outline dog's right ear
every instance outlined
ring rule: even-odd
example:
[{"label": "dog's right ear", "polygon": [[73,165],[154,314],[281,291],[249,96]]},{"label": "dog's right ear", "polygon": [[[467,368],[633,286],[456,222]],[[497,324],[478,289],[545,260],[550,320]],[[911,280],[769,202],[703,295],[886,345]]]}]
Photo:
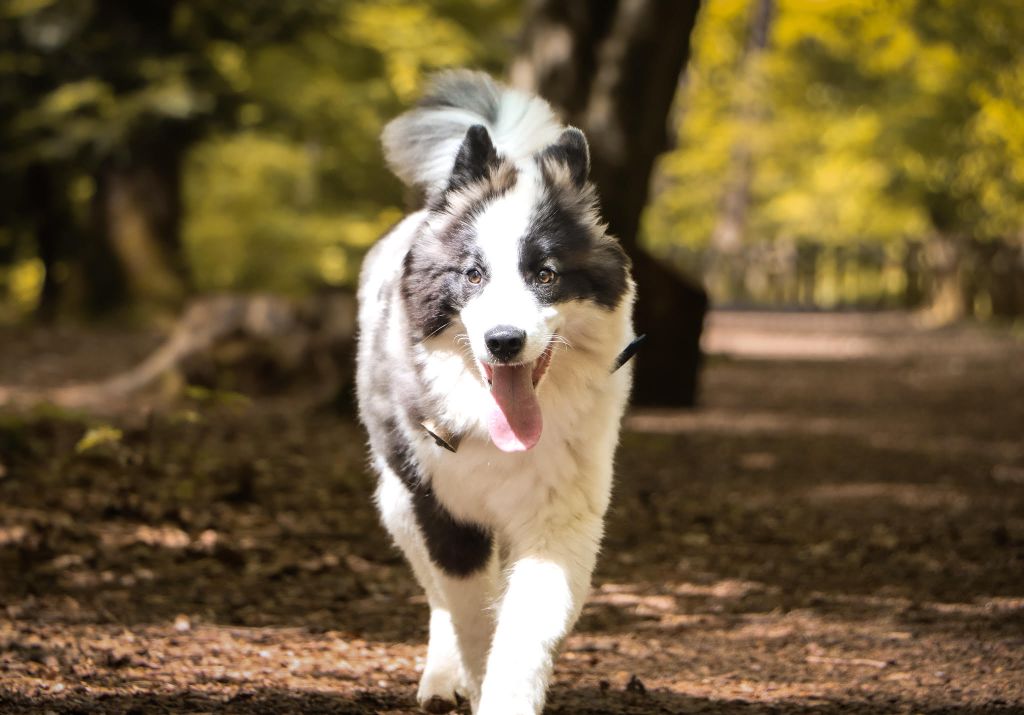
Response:
[{"label": "dog's right ear", "polygon": [[551,160],[565,167],[571,182],[577,189],[582,189],[586,183],[590,169],[590,157],[588,143],[582,131],[574,127],[567,127],[562,132],[558,140],[542,152],[541,156],[542,160]]},{"label": "dog's right ear", "polygon": [[489,166],[497,162],[497,154],[487,129],[481,125],[474,125],[468,129],[456,157],[448,183],[446,191],[456,190],[482,178],[486,175]]}]

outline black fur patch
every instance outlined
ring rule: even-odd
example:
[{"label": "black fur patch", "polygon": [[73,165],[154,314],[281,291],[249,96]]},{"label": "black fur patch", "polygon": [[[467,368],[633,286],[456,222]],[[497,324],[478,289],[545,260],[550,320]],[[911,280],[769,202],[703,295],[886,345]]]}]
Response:
[{"label": "black fur patch", "polygon": [[456,520],[436,499],[430,486],[421,485],[413,494],[414,513],[425,538],[428,552],[432,561],[443,570],[456,577],[466,577],[483,568],[489,560],[493,546],[491,533],[479,525]]},{"label": "black fur patch", "polygon": [[451,174],[447,185],[446,192],[456,191],[484,178],[490,169],[498,167],[499,161],[498,156],[491,139],[485,127],[481,125],[474,125],[468,129],[455,159]]},{"label": "black fur patch", "polygon": [[541,153],[541,161],[548,159],[565,165],[569,172],[572,182],[577,189],[582,189],[585,185],[589,175],[590,165],[589,148],[585,136],[581,130],[572,127],[563,130],[557,142],[546,149]]},{"label": "black fur patch", "polygon": [[[603,234],[595,235],[577,214],[571,202],[557,190],[551,190],[536,206],[526,234],[521,240],[520,255],[520,271],[541,303],[552,304],[574,300],[591,300],[611,310],[618,305],[627,289],[630,261],[616,240]],[[547,266],[555,268],[559,276],[553,283],[542,284],[535,281],[536,272]]]},{"label": "black fur patch", "polygon": [[438,236],[420,236],[413,243],[405,258],[401,283],[401,291],[407,314],[416,340],[421,341],[445,329],[469,299],[483,285],[473,285],[466,278],[466,272],[474,266],[484,270],[469,227],[464,222],[455,220]]},{"label": "black fur patch", "polygon": [[441,569],[454,577],[466,577],[483,568],[489,559],[493,548],[493,540],[490,532],[480,525],[456,520],[436,498],[430,485],[424,481],[411,449],[399,432],[395,424],[389,421],[384,425],[387,438],[387,451],[386,458],[389,466],[400,478],[411,493],[415,518],[424,536],[428,553],[432,561]]},{"label": "black fur patch", "polygon": [[[499,157],[489,161],[482,177],[467,184],[453,182],[430,209],[435,216],[444,219],[443,228],[436,233],[423,233],[414,240],[404,260],[401,282],[401,293],[416,340],[420,341],[442,331],[452,320],[470,298],[486,283],[487,267],[483,261],[473,233],[473,219],[491,202],[505,194],[515,185],[517,174],[514,166]],[[476,286],[466,281],[466,273],[471,267],[480,270],[485,280]],[[450,214],[456,202],[463,207],[458,214]]]},{"label": "black fur patch", "polygon": [[493,127],[498,121],[501,89],[486,73],[461,70],[452,70],[437,75],[428,91],[418,102],[418,106],[426,108],[437,107],[450,107],[474,113],[483,118]]}]

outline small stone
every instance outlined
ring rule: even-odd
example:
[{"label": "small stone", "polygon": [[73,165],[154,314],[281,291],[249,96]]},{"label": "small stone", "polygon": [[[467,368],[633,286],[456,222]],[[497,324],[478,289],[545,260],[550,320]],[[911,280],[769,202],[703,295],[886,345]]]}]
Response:
[{"label": "small stone", "polygon": [[638,694],[646,694],[646,688],[642,681],[634,674],[632,674],[625,688],[627,692]]}]

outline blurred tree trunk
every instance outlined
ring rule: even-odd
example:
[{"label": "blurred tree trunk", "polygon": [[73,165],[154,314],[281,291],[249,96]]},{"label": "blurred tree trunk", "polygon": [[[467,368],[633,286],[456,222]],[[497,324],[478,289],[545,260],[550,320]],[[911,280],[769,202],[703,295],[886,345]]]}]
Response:
[{"label": "blurred tree trunk", "polygon": [[44,277],[38,304],[36,308],[36,317],[45,322],[53,320],[58,314],[63,293],[58,268],[59,264],[67,258],[69,240],[76,231],[71,209],[68,203],[66,183],[58,167],[35,162],[26,169],[24,186],[25,210],[29,217],[35,237],[37,254],[44,266]]},{"label": "blurred tree trunk", "polygon": [[916,241],[908,241],[905,246],[901,267],[906,278],[906,284],[902,297],[902,305],[906,308],[919,308],[924,301],[926,293],[925,284],[923,249],[922,243]]},{"label": "blurred tree trunk", "polygon": [[998,241],[991,259],[991,281],[990,290],[993,316],[1000,318],[1014,318],[1024,315],[1024,235],[1015,241],[1011,239]]},{"label": "blurred tree trunk", "polygon": [[742,62],[737,113],[741,123],[741,130],[733,146],[731,162],[731,175],[725,191],[711,241],[713,247],[720,250],[732,250],[741,244],[745,231],[752,167],[749,137],[746,132],[747,125],[757,118],[758,112],[753,85],[755,78],[757,59],[767,46],[774,4],[774,0],[753,0],[753,13]]},{"label": "blurred tree trunk", "polygon": [[925,248],[925,260],[928,267],[930,283],[928,315],[934,322],[943,324],[960,320],[971,315],[973,307],[973,302],[966,292],[961,270],[965,258],[966,242],[963,238],[955,235],[937,234],[927,241]]},{"label": "blurred tree trunk", "polygon": [[181,187],[181,166],[186,144],[167,136],[163,142],[135,141],[104,162],[96,172],[93,205],[94,237],[84,254],[86,304],[91,311],[100,313],[124,307],[137,308],[144,312],[175,313],[182,306],[189,283],[180,237],[182,208]]},{"label": "blurred tree trunk", "polygon": [[649,337],[639,356],[633,402],[648,405],[694,405],[701,354],[699,344],[708,298],[701,288],[688,281],[641,249],[637,241],[640,216],[648,197],[650,177],[656,157],[667,148],[669,110],[689,54],[691,36],[699,6],[699,0],[598,0],[592,1],[534,0],[528,11],[520,52],[511,69],[512,85],[538,93],[553,104],[567,122],[584,129],[592,148],[592,177],[600,191],[604,218],[633,260],[639,295],[636,312],[637,329]]}]

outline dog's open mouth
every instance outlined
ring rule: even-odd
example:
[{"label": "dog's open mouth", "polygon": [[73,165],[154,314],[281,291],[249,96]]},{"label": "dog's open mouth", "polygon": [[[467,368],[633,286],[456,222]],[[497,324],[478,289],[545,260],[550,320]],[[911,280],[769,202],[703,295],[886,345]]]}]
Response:
[{"label": "dog's open mouth", "polygon": [[530,450],[539,441],[543,427],[543,420],[535,389],[551,364],[553,343],[549,344],[539,358],[531,363],[512,365],[493,365],[482,363],[483,369],[489,384],[492,401],[488,416],[488,429],[493,443],[500,449],[507,452]]}]

